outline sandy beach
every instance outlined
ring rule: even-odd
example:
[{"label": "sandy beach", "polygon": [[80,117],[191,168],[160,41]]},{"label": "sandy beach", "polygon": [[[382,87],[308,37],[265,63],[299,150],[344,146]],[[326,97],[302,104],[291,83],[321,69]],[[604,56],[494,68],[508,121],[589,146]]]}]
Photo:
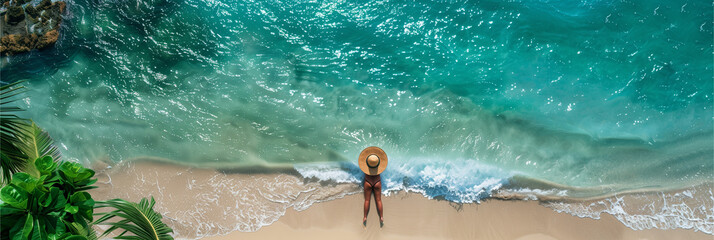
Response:
[{"label": "sandy beach", "polygon": [[517,239],[521,240],[586,239],[713,239],[711,235],[684,229],[668,230],[655,229],[639,231],[629,229],[610,215],[605,215],[600,219],[580,218],[566,214],[561,214],[540,205],[535,201],[514,201],[492,200],[479,204],[467,204],[461,205],[443,201],[429,200],[418,194],[400,193],[383,199],[385,210],[385,226],[380,228],[376,211],[372,208],[366,229],[360,223],[362,212],[361,205],[363,197],[359,195],[352,195],[343,199],[317,204],[302,212],[290,210],[274,224],[265,227],[256,232],[248,233],[235,232],[224,236],[202,238],[211,240],[236,239],[283,239],[289,236],[292,239]]},{"label": "sandy beach", "polygon": [[386,225],[380,229],[377,213],[373,203],[366,228],[361,225],[363,197],[358,187],[353,184],[326,184],[303,179],[290,174],[280,173],[247,174],[243,173],[223,173],[215,170],[194,168],[154,162],[131,163],[98,170],[99,186],[92,194],[98,201],[118,197],[136,201],[143,197],[154,196],[157,200],[156,210],[163,214],[166,221],[174,230],[176,239],[198,239],[211,240],[234,239],[366,239],[666,239],[713,239],[711,235],[688,229],[665,229],[633,230],[628,228],[611,215],[604,213],[600,219],[582,218],[558,212],[540,205],[538,201],[504,200],[487,200],[479,204],[458,204],[448,201],[428,199],[419,194],[401,192],[383,198]]}]

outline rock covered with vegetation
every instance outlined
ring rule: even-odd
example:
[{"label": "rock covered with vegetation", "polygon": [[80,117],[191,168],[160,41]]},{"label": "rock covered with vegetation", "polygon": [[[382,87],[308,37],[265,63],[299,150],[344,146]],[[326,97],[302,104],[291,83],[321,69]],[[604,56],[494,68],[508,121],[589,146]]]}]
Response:
[{"label": "rock covered with vegetation", "polygon": [[59,29],[62,18],[62,14],[66,7],[65,2],[61,1],[52,2],[51,0],[43,0],[35,6],[25,0],[3,0],[0,8],[1,24],[2,31],[0,41],[0,55],[5,56],[31,51],[33,49],[42,49],[53,45],[59,39]]}]

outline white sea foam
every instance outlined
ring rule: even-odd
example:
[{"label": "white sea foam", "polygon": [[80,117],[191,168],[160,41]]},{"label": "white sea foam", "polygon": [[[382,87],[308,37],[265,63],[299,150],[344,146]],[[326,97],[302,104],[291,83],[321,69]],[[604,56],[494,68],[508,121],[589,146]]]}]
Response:
[{"label": "white sea foam", "polygon": [[[419,192],[429,199],[441,198],[451,201],[462,203],[478,202],[482,199],[490,196],[490,193],[504,185],[512,175],[495,167],[478,163],[473,160],[459,160],[439,161],[431,159],[411,159],[407,161],[394,160],[389,163],[389,167],[381,176],[383,191],[385,195],[400,191]],[[355,163],[315,163],[295,165],[295,169],[305,178],[316,178],[322,181],[333,181],[339,183],[345,183],[349,182],[358,183],[365,177]]]},{"label": "white sea foam", "polygon": [[637,230],[656,228],[661,229],[674,229],[678,228],[691,229],[709,234],[714,234],[714,199],[711,188],[699,187],[672,193],[656,193],[630,194],[612,197],[596,201],[582,202],[548,202],[543,204],[558,212],[567,213],[577,216],[599,219],[603,213],[610,214],[628,227]]},{"label": "white sea foam", "polygon": [[[467,160],[455,160],[435,162],[424,159],[411,159],[409,163],[390,163],[389,169],[382,174],[383,191],[386,196],[399,191],[417,192],[430,199],[439,198],[460,203],[473,203],[492,196],[516,196],[524,200],[537,200],[559,198],[567,199],[571,193],[569,190],[556,188],[548,189],[528,188],[510,189],[502,189],[513,175],[497,168]],[[710,234],[714,231],[714,197],[711,188],[702,186],[671,193],[634,193],[592,201],[575,202],[551,201],[543,203],[556,211],[571,214],[575,216],[599,219],[602,213],[611,214],[628,227],[637,230],[654,228],[663,229],[685,228]],[[363,180],[363,174],[355,164],[347,163],[312,163],[296,165],[295,169],[304,177],[340,183],[358,183]]]},{"label": "white sea foam", "polygon": [[518,189],[506,189],[508,190],[498,192],[497,197],[509,198],[514,198],[526,200],[538,200],[543,196],[552,196],[563,197],[567,196],[568,191],[561,189],[546,189],[548,190],[533,188],[535,189],[527,188],[522,188]]},{"label": "white sea foam", "polygon": [[356,165],[342,162],[328,162],[324,163],[313,163],[297,164],[293,166],[304,178],[315,178],[324,181],[333,181],[337,183],[359,183],[363,178],[361,170]]}]

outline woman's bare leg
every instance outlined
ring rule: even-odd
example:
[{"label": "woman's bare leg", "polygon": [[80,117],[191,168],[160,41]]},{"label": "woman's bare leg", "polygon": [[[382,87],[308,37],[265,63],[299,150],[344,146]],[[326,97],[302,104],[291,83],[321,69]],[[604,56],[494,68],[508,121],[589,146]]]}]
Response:
[{"label": "woman's bare leg", "polygon": [[[373,190],[371,185],[365,181],[364,186],[364,197],[365,201],[364,206],[364,213],[363,224],[366,225],[366,222],[369,210],[371,194]],[[381,211],[379,211],[380,213],[380,217],[381,215]]]},{"label": "woman's bare leg", "polygon": [[377,182],[374,187],[374,190],[375,194],[374,194],[376,205],[380,219],[380,223],[382,223],[384,221],[383,216],[383,207],[381,199],[381,182]]}]

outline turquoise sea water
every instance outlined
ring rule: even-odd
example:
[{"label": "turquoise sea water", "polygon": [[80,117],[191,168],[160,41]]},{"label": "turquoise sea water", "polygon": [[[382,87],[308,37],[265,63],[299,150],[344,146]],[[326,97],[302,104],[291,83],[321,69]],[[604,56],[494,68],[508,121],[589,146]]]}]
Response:
[{"label": "turquoise sea water", "polygon": [[[555,188],[557,195],[586,198],[628,191],[684,189],[714,179],[714,160],[712,6],[710,1],[449,1],[248,1],[218,0],[196,1],[93,1],[75,0],[70,2],[58,44],[52,49],[3,59],[0,75],[4,83],[28,78],[27,114],[59,141],[63,156],[85,162],[108,158],[115,162],[149,155],[202,166],[294,166],[303,176],[338,181],[360,181],[355,158],[365,146],[380,146],[389,154],[389,169],[383,174],[388,190],[406,189],[457,202],[475,202],[503,186],[516,185],[525,189],[545,185]],[[709,187],[700,214],[710,234],[713,227],[714,197]]]}]

